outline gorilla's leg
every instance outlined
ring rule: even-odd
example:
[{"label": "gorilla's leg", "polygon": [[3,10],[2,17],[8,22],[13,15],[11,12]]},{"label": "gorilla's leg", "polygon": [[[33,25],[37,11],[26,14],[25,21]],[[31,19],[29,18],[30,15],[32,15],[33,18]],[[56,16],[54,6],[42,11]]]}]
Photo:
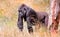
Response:
[{"label": "gorilla's leg", "polygon": [[49,20],[48,14],[45,19],[45,24],[47,28],[48,25],[48,18]]},{"label": "gorilla's leg", "polygon": [[22,31],[23,29],[23,15],[20,13],[19,12],[18,20],[17,24],[19,29]]},{"label": "gorilla's leg", "polygon": [[31,25],[30,17],[27,17],[27,25],[28,31],[29,33],[33,32],[32,23]]}]

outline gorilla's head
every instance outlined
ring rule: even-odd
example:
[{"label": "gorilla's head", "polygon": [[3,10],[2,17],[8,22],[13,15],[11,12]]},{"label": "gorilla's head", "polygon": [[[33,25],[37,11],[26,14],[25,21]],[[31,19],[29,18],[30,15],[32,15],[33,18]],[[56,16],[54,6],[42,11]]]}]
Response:
[{"label": "gorilla's head", "polygon": [[18,10],[18,12],[22,12],[24,14],[29,11],[30,8],[26,5],[24,4],[22,4]]}]

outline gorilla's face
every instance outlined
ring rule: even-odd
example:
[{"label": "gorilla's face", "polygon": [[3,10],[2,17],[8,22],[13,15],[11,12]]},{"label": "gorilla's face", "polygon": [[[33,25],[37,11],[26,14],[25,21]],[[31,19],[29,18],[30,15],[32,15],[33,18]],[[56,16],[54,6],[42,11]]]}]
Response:
[{"label": "gorilla's face", "polygon": [[21,9],[17,11],[21,12],[20,13],[24,14],[28,11],[24,8]]},{"label": "gorilla's face", "polygon": [[23,8],[22,11],[24,14],[28,11],[27,10],[26,8]]}]

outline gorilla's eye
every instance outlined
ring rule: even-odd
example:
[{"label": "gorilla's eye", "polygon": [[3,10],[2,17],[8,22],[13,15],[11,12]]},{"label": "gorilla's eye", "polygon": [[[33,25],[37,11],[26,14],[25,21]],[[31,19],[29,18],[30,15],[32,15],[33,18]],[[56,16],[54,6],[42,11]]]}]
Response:
[{"label": "gorilla's eye", "polygon": [[27,12],[26,8],[23,8],[23,11],[24,13]]},{"label": "gorilla's eye", "polygon": [[24,10],[26,10],[25,7]]}]

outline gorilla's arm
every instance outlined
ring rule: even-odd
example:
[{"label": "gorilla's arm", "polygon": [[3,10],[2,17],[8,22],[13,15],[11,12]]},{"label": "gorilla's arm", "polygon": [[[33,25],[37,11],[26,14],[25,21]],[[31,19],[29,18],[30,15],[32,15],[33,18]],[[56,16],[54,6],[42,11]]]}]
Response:
[{"label": "gorilla's arm", "polygon": [[31,9],[30,9],[29,13],[28,11],[26,15],[27,17],[27,26],[29,33],[32,32],[33,32],[33,30],[32,26],[35,21],[36,18],[37,20],[37,16],[35,11]]},{"label": "gorilla's arm", "polygon": [[27,12],[26,16],[29,17],[29,21],[27,22],[31,22],[29,23],[33,25],[33,22],[34,24],[37,19],[38,19],[37,16],[36,12],[32,9],[31,8],[29,12]]},{"label": "gorilla's arm", "polygon": [[33,32],[33,30],[31,22],[30,17],[27,17],[27,26],[29,34],[31,32]]},{"label": "gorilla's arm", "polygon": [[23,15],[20,11],[18,17],[18,22],[17,23],[18,27],[22,32],[23,26]]}]

